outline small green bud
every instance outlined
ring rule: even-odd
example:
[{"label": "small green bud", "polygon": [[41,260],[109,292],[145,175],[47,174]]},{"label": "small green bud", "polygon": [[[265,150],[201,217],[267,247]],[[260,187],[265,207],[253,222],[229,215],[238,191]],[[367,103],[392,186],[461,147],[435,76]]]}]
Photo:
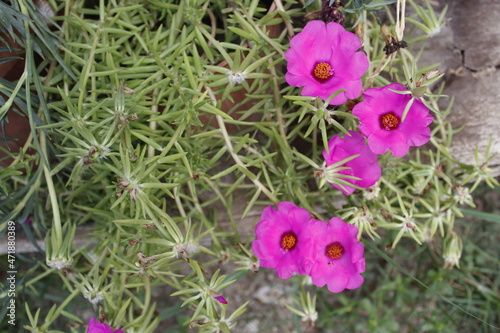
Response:
[{"label": "small green bud", "polygon": [[462,246],[462,241],[460,237],[453,233],[446,236],[443,243],[443,257],[445,261],[444,268],[452,268],[455,266],[459,267],[459,261],[461,257],[463,245]]}]

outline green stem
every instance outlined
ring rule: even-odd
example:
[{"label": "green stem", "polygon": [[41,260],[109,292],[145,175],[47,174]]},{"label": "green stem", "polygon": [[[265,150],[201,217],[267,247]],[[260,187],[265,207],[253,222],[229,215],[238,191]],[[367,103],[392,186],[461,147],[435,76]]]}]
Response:
[{"label": "green stem", "polygon": [[[244,169],[248,170],[248,175],[250,179],[254,184],[259,189],[276,205],[280,202],[257,178],[254,174],[250,172],[245,164],[244,164],[236,153],[234,153],[234,149],[229,135],[226,128],[222,117],[216,114],[216,117],[220,130],[225,142],[229,152],[236,164]],[[250,177],[249,175],[254,175]]]},{"label": "green stem", "polygon": [[[284,23],[287,29],[288,33],[288,37],[291,38],[294,36],[294,31],[292,23],[288,20],[284,20]],[[286,11],[283,5],[281,0],[274,0],[274,3],[276,7],[278,10],[283,12],[286,13]]]},{"label": "green stem", "polygon": [[[8,99],[0,109],[0,119],[3,119],[7,113],[11,108],[13,103],[14,103],[14,100],[18,94],[24,82],[25,84],[27,77],[28,72],[25,68],[25,70],[19,79],[9,98]],[[29,92],[29,90],[27,90],[27,95]]]},{"label": "green stem", "polygon": [[51,324],[53,322],[58,318],[63,310],[73,298],[77,296],[81,292],[77,289],[75,289],[64,301],[57,309],[52,315],[50,318],[46,318],[45,320],[46,320],[44,324],[42,325],[42,331],[46,332],[45,331]]},{"label": "green stem", "polygon": [[[151,108],[152,113],[151,116],[153,117],[157,114],[158,110],[158,105],[159,101],[155,101],[157,102],[153,104]],[[154,157],[155,153],[155,148],[149,145],[148,150],[148,157],[150,158]],[[152,132],[156,131],[157,126],[157,122],[152,120],[149,124],[149,126]],[[159,94],[159,87],[156,87],[153,91],[153,96],[158,96]],[[159,76],[156,80],[156,82],[157,82],[161,81],[162,77],[163,76]],[[155,139],[151,135],[151,140]]]},{"label": "green stem", "polygon": [[[292,150],[289,145],[286,130],[283,121],[282,108],[279,104],[281,99],[280,92],[280,88],[278,80],[278,77],[275,66],[271,66],[270,68],[273,79],[274,89],[273,88],[276,117],[280,134],[288,151]],[[291,157],[288,155],[284,155],[284,156],[289,164],[291,161]],[[270,58],[269,62],[272,63],[272,61]]]},{"label": "green stem", "polygon": [[174,134],[165,148],[164,148],[159,156],[159,158],[165,157],[174,144],[178,141],[177,140],[181,135],[184,131],[186,127],[186,123],[180,123]]},{"label": "green stem", "polygon": [[400,194],[401,196],[405,196],[405,195],[400,189],[396,187],[388,181],[383,177],[381,177],[380,180],[382,182],[388,187],[395,192]]},{"label": "green stem", "polygon": [[148,311],[149,311],[151,299],[151,287],[150,280],[149,276],[146,275],[143,277],[145,286],[144,284],[145,293],[144,300],[143,311],[142,315],[145,316],[146,316]]},{"label": "green stem", "polygon": [[[63,240],[62,233],[62,226],[56,192],[50,171],[46,164],[42,164],[43,169],[48,192],[52,209],[53,215],[53,226],[56,238],[61,245]],[[40,133],[40,143],[43,150],[43,155],[47,157],[46,144],[46,135],[42,130]]]},{"label": "green stem", "polygon": [[78,110],[81,116],[83,105],[83,101],[85,96],[86,90],[86,86],[88,79],[90,75],[91,68],[93,67],[95,55],[99,40],[100,34],[102,31],[105,21],[105,17],[100,17],[99,25],[96,30],[93,42],[89,53],[89,57],[83,71],[81,76],[79,82],[81,82],[80,87],[80,93],[78,102],[78,106],[77,110]]}]

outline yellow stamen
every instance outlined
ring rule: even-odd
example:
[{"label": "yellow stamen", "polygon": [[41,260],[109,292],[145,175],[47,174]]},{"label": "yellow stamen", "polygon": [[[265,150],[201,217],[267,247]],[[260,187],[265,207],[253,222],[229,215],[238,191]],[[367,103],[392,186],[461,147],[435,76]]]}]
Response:
[{"label": "yellow stamen", "polygon": [[289,251],[293,249],[296,245],[298,240],[297,237],[294,232],[290,231],[283,234],[281,240],[281,246],[284,250]]},{"label": "yellow stamen", "polygon": [[325,80],[329,78],[333,75],[333,69],[328,63],[322,62],[317,64],[316,65],[313,71],[313,76],[318,80]]},{"label": "yellow stamen", "polygon": [[400,120],[401,119],[392,112],[389,113],[385,114],[380,117],[380,124],[382,128],[383,129],[388,131],[396,129],[398,127]]},{"label": "yellow stamen", "polygon": [[344,247],[339,242],[335,242],[326,246],[325,254],[330,258],[336,260],[336,259],[340,259],[344,253]]}]

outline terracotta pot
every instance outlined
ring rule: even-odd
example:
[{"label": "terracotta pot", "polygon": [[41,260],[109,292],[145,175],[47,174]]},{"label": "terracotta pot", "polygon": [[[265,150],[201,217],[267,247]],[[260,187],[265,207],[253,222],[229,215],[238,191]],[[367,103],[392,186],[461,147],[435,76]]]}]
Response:
[{"label": "terracotta pot", "polygon": [[[17,153],[25,143],[30,133],[30,127],[28,117],[19,114],[11,109],[8,112],[4,121],[5,132],[0,125],[0,146],[7,149],[13,153]],[[0,65],[0,77],[11,82],[17,81],[21,76],[24,70],[24,59],[15,59]],[[8,46],[12,49],[20,49],[20,46],[15,43],[7,34],[3,33],[0,36],[7,41],[7,45],[0,43],[0,47],[4,47]],[[12,158],[8,157],[3,151],[0,151],[0,167],[8,167],[12,161]],[[0,59],[16,56],[23,56],[17,51],[12,51],[8,52],[0,52]],[[1,95],[6,101],[9,96]]]}]

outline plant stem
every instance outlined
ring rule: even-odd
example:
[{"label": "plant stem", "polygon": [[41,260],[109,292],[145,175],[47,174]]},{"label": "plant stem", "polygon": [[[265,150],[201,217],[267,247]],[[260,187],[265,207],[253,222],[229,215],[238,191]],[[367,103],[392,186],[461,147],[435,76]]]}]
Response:
[{"label": "plant stem", "polygon": [[80,79],[80,95],[79,95],[77,111],[82,115],[83,102],[86,91],[86,86],[90,73],[91,69],[93,68],[94,60],[95,55],[99,40],[100,34],[102,31],[105,21],[105,17],[101,17],[97,29],[96,28],[94,39],[89,53],[89,57],[85,65],[85,68],[82,72]]},{"label": "plant stem", "polygon": [[[224,122],[222,117],[216,114],[216,118],[220,129],[226,144],[227,148],[236,164],[241,167],[248,170],[245,164],[244,164],[236,153],[234,153],[232,144]],[[280,202],[257,178],[253,173],[249,172],[253,175],[253,177],[249,177],[254,184],[258,188],[276,205]]]}]

